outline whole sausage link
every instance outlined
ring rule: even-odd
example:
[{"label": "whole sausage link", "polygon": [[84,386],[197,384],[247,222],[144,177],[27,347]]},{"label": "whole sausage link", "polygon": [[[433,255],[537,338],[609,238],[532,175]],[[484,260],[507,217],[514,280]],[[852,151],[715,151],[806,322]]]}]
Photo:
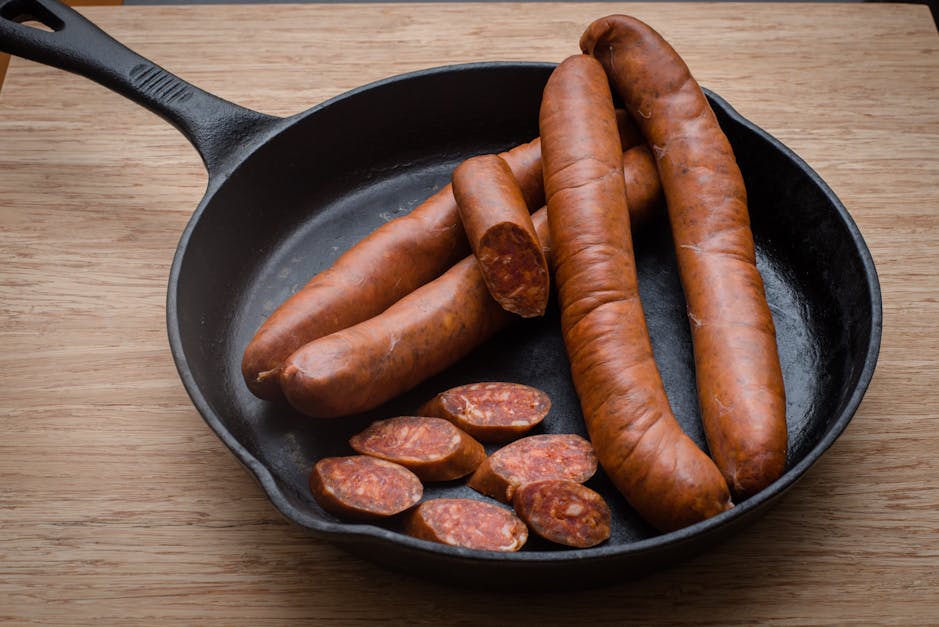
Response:
[{"label": "whole sausage link", "polygon": [[693,341],[699,399],[710,452],[737,498],[748,498],[779,477],[785,471],[787,444],[785,393],[772,318],[756,262],[744,182],[731,147],[703,93],[679,55],[656,31],[633,17],[615,15],[599,19],[590,25],[581,39],[581,49],[600,61],[654,152],[668,206],[680,276],[687,303]]},{"label": "whole sausage link", "polygon": [[640,300],[623,179],[619,174],[623,157],[613,137],[614,115],[608,80],[600,64],[591,57],[579,55],[563,60],[547,82],[540,114],[544,174],[556,280],[561,310],[561,326],[586,426],[600,463],[616,487],[645,520],[662,531],[672,531],[715,515],[731,507],[727,484],[710,458],[684,433],[672,413],[654,358]]}]

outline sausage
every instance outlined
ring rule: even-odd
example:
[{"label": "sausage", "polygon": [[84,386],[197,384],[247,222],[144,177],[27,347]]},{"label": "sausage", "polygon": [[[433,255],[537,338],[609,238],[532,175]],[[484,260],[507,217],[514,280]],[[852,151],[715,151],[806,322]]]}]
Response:
[{"label": "sausage", "polygon": [[417,289],[379,315],[306,344],[287,358],[281,373],[281,387],[289,403],[301,413],[318,418],[330,418],[367,411],[408,390],[457,361],[509,323],[513,315],[501,308],[489,295],[475,259],[470,255],[437,279]]},{"label": "sausage", "polygon": [[[469,256],[438,278],[409,294],[380,314],[360,323],[305,344],[287,358],[280,372],[280,387],[289,403],[302,413],[319,418],[336,417],[366,411],[404,392],[456,362],[510,323],[516,317],[501,308],[490,296],[475,259]],[[660,199],[660,188],[653,183],[635,188],[639,195],[634,206],[639,214],[647,213]],[[633,148],[638,179],[655,181],[654,166],[646,148]],[[550,256],[550,241],[545,210],[541,210],[532,216],[539,237]]]},{"label": "sausage", "polygon": [[439,543],[472,549],[511,552],[518,551],[527,541],[528,531],[524,523],[511,511],[495,504],[464,498],[441,498],[425,501],[406,517],[405,532],[411,536]]},{"label": "sausage", "polygon": [[403,512],[419,502],[423,494],[423,486],[416,475],[401,465],[364,455],[329,457],[320,459],[314,466],[309,479],[310,489],[315,500],[323,509],[343,519],[365,521],[388,517]]},{"label": "sausage", "polygon": [[[245,350],[242,363],[243,378],[251,392],[260,398],[275,401],[284,401],[283,394],[279,387],[279,376],[285,359],[304,344],[377,315],[406,295],[437,277],[470,252],[451,187],[447,185],[406,215],[387,222],[340,256],[331,267],[313,277],[308,283],[276,309],[262,324]],[[541,165],[540,140],[536,139],[500,154],[512,170],[530,210],[536,210],[544,205]],[[628,115],[623,112],[618,119],[623,150],[643,141]]]},{"label": "sausage", "polygon": [[611,536],[611,510],[600,494],[576,482],[565,480],[542,480],[524,484],[515,491],[512,501],[513,507],[517,514],[533,533],[549,541],[571,547],[586,548],[598,545]]},{"label": "sausage", "polygon": [[472,473],[486,458],[485,450],[480,443],[448,421],[432,417],[401,416],[375,422],[366,429],[350,438],[348,443],[358,453],[397,463],[409,469],[423,481],[449,481]]},{"label": "sausage", "polygon": [[[379,314],[396,301],[438,276],[469,253],[451,186],[447,185],[409,213],[381,226],[342,255],[327,269],[317,275],[273,312],[261,326],[245,350],[242,365],[243,376],[250,390],[262,399],[277,400],[283,397],[277,385],[281,364],[290,354],[305,343],[345,328]],[[544,203],[540,175],[540,143],[537,139],[512,149],[505,155],[531,208],[536,209]]]},{"label": "sausage", "polygon": [[424,416],[434,416],[448,420],[481,442],[505,442],[519,438],[543,420],[552,406],[547,394],[535,388],[516,383],[496,382],[484,382],[459,386],[440,393],[418,409],[417,414]]},{"label": "sausage", "polygon": [[615,486],[642,517],[659,530],[671,531],[712,516],[732,507],[726,482],[710,458],[682,431],[671,410],[653,354],[640,300],[622,175],[622,153],[615,138],[614,113],[608,81],[600,63],[590,56],[576,55],[560,63],[547,82],[540,112],[544,173],[556,284],[561,312],[561,328],[587,430],[600,463]]},{"label": "sausage", "polygon": [[662,189],[654,166],[654,162],[651,151],[648,146],[643,145],[634,147],[623,153],[623,169],[629,215],[632,230],[651,221],[662,203]]},{"label": "sausage", "polygon": [[485,282],[491,295],[504,309],[524,317],[536,317],[544,314],[549,296],[549,279],[547,263],[522,193],[508,165],[498,155],[479,155],[463,162],[453,172],[452,185],[462,223]]},{"label": "sausage", "polygon": [[781,476],[786,466],[787,439],[785,391],[777,349],[774,324],[756,262],[744,182],[731,147],[699,85],[675,50],[649,26],[631,17],[613,15],[593,22],[582,36],[581,48],[599,59],[653,150],[667,201],[681,282],[687,303],[687,313],[691,326],[699,401],[710,452],[738,500],[753,495]]},{"label": "sausage", "polygon": [[467,482],[468,486],[481,493],[506,503],[510,503],[517,488],[525,483],[543,479],[563,479],[581,483],[593,476],[597,469],[597,459],[589,442],[576,434],[544,434],[525,437],[497,450],[481,464]]}]

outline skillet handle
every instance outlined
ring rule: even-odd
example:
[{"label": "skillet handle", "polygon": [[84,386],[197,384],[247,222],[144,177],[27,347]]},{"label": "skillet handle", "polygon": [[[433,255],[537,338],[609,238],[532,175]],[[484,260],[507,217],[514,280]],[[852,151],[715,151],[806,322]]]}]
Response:
[{"label": "skillet handle", "polygon": [[[222,174],[241,160],[239,152],[258,144],[269,136],[281,119],[247,109],[210,94],[188,83],[123,46],[76,11],[55,0],[0,0],[0,50],[18,56],[82,75],[136,102],[170,122],[185,135],[202,157],[211,178]],[[50,30],[45,30],[30,23],[39,23]]]}]

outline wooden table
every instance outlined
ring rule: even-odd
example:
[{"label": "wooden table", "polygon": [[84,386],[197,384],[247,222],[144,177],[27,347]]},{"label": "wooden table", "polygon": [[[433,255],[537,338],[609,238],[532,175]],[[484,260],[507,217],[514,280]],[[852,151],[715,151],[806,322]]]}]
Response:
[{"label": "wooden table", "polygon": [[573,594],[483,594],[411,578],[360,561],[284,522],[191,406],[173,367],[163,326],[166,277],[178,236],[201,195],[206,178],[194,149],[157,117],[83,79],[14,58],[0,96],[0,507],[0,621],[56,623],[182,623],[256,624],[263,619],[322,624],[494,624],[751,623],[939,623],[939,283],[939,38],[925,6],[849,4],[652,4],[515,4],[102,7],[81,10],[120,40],[209,91],[272,114],[290,114],[368,81],[432,65],[490,59],[557,61],[576,51],[577,38],[589,20],[617,10],[630,12],[657,27],[680,51],[700,81],[803,156],[843,199],[871,247],[882,281],[885,321],[880,364],[866,398],[845,435],[768,516],[716,550],[646,579]]}]

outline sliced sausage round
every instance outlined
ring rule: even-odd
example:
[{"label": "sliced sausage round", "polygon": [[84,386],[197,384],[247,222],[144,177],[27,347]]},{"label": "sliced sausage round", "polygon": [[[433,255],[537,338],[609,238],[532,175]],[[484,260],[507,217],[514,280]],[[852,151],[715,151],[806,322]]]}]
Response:
[{"label": "sliced sausage round", "polygon": [[484,460],[486,456],[483,446],[465,432],[446,420],[432,417],[401,416],[375,422],[366,429],[350,438],[349,444],[356,452],[394,462],[408,468],[423,481],[449,481],[472,473]]},{"label": "sliced sausage round", "polygon": [[405,532],[414,537],[449,545],[473,549],[508,552],[518,551],[527,541],[528,531],[524,523],[511,511],[496,504],[464,498],[440,498],[426,501],[409,514],[405,523]]},{"label": "sliced sausage round", "polygon": [[611,511],[601,495],[587,487],[569,480],[543,480],[524,484],[515,491],[512,503],[517,514],[536,535],[555,543],[580,548],[596,546],[609,538],[611,533]]},{"label": "sliced sausage round", "polygon": [[395,515],[415,505],[423,496],[423,486],[416,475],[401,465],[369,456],[358,455],[342,457],[330,457],[321,459],[314,465],[309,481],[312,494],[319,505],[325,510],[341,518],[353,520],[371,520]]},{"label": "sliced sausage round", "polygon": [[496,451],[483,462],[469,480],[468,485],[475,490],[509,504],[517,487],[528,482],[545,479],[566,479],[580,483],[585,481],[595,474],[597,467],[597,459],[589,442],[580,436],[572,434],[549,434],[530,436],[518,440]]},{"label": "sliced sausage round", "polygon": [[455,387],[441,393],[423,405],[418,411],[419,415],[434,416],[447,419],[481,442],[506,442],[522,436],[544,419],[551,407],[550,397],[542,391],[522,384],[503,382],[482,382]]}]

